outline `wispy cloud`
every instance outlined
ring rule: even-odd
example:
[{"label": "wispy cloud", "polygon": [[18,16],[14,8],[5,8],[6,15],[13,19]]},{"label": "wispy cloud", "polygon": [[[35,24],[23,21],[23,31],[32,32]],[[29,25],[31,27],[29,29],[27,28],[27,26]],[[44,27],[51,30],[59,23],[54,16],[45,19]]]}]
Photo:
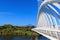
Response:
[{"label": "wispy cloud", "polygon": [[11,14],[13,13],[7,12],[0,12],[0,15],[5,14]]},{"label": "wispy cloud", "polygon": [[0,15],[16,15],[16,13],[10,12],[0,12]]}]

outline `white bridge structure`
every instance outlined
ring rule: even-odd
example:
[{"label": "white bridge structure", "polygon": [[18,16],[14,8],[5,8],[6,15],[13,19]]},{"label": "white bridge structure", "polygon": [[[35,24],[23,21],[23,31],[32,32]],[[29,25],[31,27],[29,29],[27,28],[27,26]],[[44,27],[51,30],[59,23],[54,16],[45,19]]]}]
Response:
[{"label": "white bridge structure", "polygon": [[60,23],[60,12],[59,14],[60,10],[60,0],[43,0],[45,1],[41,0],[37,0],[40,1],[41,5],[39,7],[37,20],[37,27],[33,29],[32,30],[48,38],[52,40],[60,40],[60,25],[59,27]]}]

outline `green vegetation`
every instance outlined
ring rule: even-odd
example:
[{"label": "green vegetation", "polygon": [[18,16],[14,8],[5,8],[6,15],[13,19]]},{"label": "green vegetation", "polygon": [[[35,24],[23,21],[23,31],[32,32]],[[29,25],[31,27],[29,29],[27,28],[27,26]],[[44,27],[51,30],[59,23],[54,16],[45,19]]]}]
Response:
[{"label": "green vegetation", "polygon": [[18,35],[22,37],[23,36],[28,36],[31,37],[40,35],[36,33],[31,30],[31,29],[35,27],[33,26],[15,26],[8,24],[4,24],[6,25],[0,26],[0,35],[6,36],[7,35],[11,35],[18,36]]}]

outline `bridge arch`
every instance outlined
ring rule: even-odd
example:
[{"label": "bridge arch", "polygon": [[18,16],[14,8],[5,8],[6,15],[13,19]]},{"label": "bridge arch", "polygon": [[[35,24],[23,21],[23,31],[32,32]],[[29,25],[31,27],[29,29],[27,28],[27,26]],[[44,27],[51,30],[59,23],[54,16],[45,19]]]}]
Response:
[{"label": "bridge arch", "polygon": [[[37,27],[33,29],[32,30],[38,33],[42,34],[42,35],[47,37],[53,40],[54,38],[54,40],[57,39],[59,40],[60,36],[59,38],[60,35],[59,34],[60,31],[58,29],[58,25],[56,19],[54,15],[52,15],[52,12],[46,7],[48,6],[55,12],[59,19],[60,19],[60,14],[49,4],[54,3],[60,2],[60,0],[45,0],[39,7],[38,13],[38,17],[37,20],[38,18],[37,23]],[[59,7],[60,7],[60,6],[59,5]],[[46,36],[46,35],[47,35],[48,36]]]}]

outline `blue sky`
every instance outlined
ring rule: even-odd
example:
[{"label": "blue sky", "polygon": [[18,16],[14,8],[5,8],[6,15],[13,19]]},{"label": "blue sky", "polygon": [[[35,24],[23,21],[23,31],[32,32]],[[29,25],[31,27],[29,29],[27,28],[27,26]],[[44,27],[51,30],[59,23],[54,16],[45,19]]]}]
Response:
[{"label": "blue sky", "polygon": [[26,25],[30,25],[28,24],[36,25],[36,20],[37,16],[38,6],[37,0],[0,0],[0,25],[8,24],[17,25],[21,25],[19,26]]},{"label": "blue sky", "polygon": [[[31,25],[36,25],[36,20],[37,20],[37,13],[38,13],[38,3],[37,0],[0,0],[0,25],[4,25],[5,24],[19,25],[20,26],[32,24]],[[59,11],[60,14],[60,9],[57,9],[56,7],[55,8],[57,11]],[[60,22],[57,20],[58,24],[60,25]],[[40,0],[41,2],[42,0]],[[38,0],[39,1],[39,0]],[[57,18],[56,18],[57,19]]]}]

